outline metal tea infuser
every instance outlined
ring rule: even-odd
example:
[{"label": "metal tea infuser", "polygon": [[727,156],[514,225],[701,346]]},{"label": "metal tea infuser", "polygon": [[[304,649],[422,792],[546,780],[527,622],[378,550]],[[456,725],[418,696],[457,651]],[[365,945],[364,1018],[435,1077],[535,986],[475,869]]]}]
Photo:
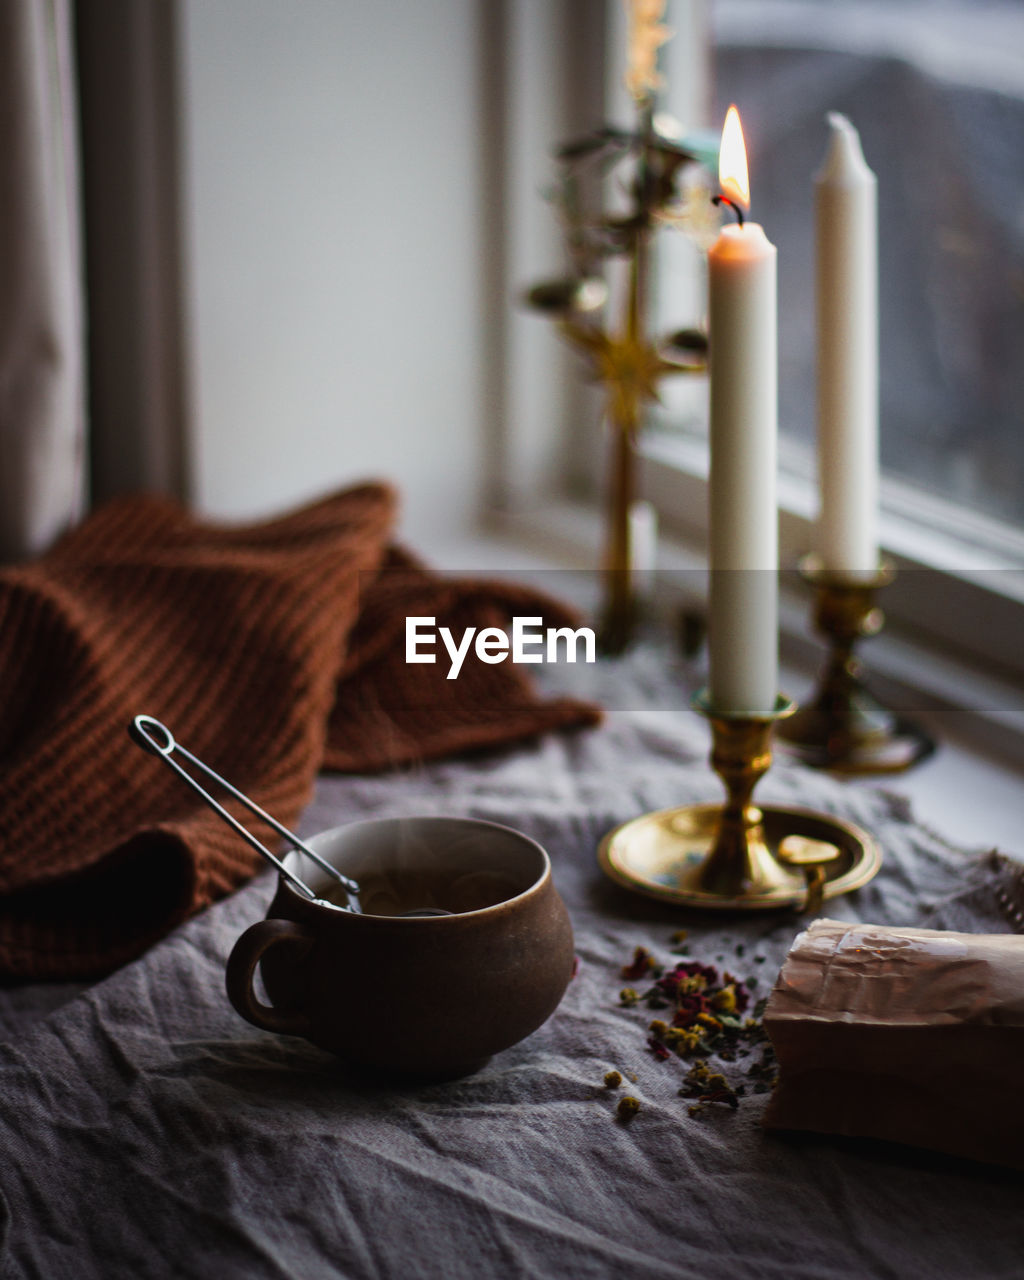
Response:
[{"label": "metal tea infuser", "polygon": [[[128,727],[129,735],[138,746],[161,759],[181,777],[229,826],[277,869],[286,880],[312,901],[338,909],[335,903],[326,902],[264,845],[208,792],[173,757],[175,753],[183,757],[195,768],[221,786],[251,812],[284,837],[294,849],[302,852],[345,890],[347,911],[361,914],[358,883],[345,875],[238,789],[176,741],[169,729],[160,721],[148,715],[137,715]],[[450,915],[448,911],[438,908],[423,908],[402,913],[406,917]]]}]

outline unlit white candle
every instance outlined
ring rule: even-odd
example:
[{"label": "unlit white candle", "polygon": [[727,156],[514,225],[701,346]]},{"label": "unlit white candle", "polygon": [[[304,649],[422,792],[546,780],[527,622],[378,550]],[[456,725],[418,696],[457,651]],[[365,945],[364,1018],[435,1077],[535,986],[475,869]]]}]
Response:
[{"label": "unlit white candle", "polygon": [[712,709],[723,714],[769,715],[775,708],[778,682],[777,603],[778,528],[776,490],[777,428],[777,362],[776,251],[759,224],[725,225],[709,253],[710,461],[710,519],[709,684]]},{"label": "unlit white candle", "polygon": [[876,178],[864,160],[858,132],[844,116],[829,114],[830,138],[825,161],[815,180],[817,283],[817,390],[819,509],[815,547],[827,571],[855,576],[873,575],[878,569],[878,379],[877,202]]}]

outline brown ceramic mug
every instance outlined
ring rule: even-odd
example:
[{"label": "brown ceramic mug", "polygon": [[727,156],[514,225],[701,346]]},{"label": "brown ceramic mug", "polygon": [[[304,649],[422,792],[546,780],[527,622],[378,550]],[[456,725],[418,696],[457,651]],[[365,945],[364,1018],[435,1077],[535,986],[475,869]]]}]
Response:
[{"label": "brown ceramic mug", "polygon": [[[263,1029],[302,1036],[354,1065],[400,1075],[440,1078],[467,1074],[538,1028],[556,1008],[574,971],[574,944],[568,913],[553,884],[549,857],[538,843],[509,827],[468,818],[417,817],[373,819],[331,830],[309,841],[318,854],[361,885],[362,914],[308,898],[281,876],[266,919],[250,927],[236,942],[227,964],[227,992],[233,1006],[246,1020]],[[327,899],[337,885],[304,854],[289,853],[285,864],[318,894]],[[252,986],[258,964],[271,1004],[262,1003]],[[451,914],[404,915],[424,908]]]}]

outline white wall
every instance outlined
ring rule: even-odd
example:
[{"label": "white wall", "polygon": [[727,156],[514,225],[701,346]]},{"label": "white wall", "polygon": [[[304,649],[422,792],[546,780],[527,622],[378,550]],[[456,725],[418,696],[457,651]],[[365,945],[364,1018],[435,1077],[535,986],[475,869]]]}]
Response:
[{"label": "white wall", "polygon": [[479,61],[476,2],[462,0],[183,0],[181,37],[186,283],[191,369],[193,501],[206,513],[227,517],[261,516],[367,475],[387,476],[406,493],[405,535],[424,546],[467,525],[478,502],[482,464],[480,138],[476,123]]}]

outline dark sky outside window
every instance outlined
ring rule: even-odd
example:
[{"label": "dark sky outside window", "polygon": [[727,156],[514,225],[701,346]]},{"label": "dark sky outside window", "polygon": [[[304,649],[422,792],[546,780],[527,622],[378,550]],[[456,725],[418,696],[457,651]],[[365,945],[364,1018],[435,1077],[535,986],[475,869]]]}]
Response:
[{"label": "dark sky outside window", "polygon": [[859,130],[866,159],[879,178],[881,440],[883,467],[902,480],[1017,525],[1024,525],[1024,5],[908,0],[865,2],[734,0],[718,7],[714,118],[721,119],[730,101],[739,103],[753,163],[753,214],[779,248],[780,428],[810,445],[814,435],[813,178],[826,150],[828,111],[845,113]]}]

